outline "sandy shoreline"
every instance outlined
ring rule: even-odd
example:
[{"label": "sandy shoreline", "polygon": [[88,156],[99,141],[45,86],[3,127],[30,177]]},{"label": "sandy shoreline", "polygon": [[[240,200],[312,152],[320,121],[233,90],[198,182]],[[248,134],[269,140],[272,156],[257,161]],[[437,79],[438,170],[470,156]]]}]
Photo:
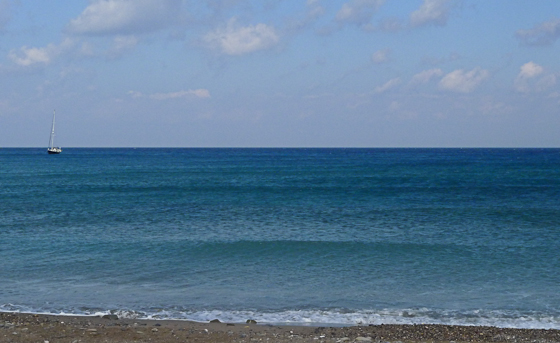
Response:
[{"label": "sandy shoreline", "polygon": [[288,342],[345,343],[358,342],[362,343],[375,342],[530,342],[535,343],[560,342],[560,330],[528,329],[507,329],[491,327],[431,325],[388,325],[337,327],[280,326],[238,323],[199,323],[186,321],[162,320],[113,319],[85,316],[63,316],[10,313],[0,313],[0,342],[33,342],[48,343],[66,342],[70,343],[107,342],[205,342],[211,343],[232,342],[245,343]]}]

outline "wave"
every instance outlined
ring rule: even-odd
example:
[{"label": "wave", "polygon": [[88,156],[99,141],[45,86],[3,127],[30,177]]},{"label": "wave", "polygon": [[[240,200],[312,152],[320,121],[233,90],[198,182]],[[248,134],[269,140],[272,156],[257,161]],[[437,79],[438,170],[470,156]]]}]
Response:
[{"label": "wave", "polygon": [[204,310],[192,310],[177,308],[132,310],[128,309],[118,309],[106,310],[91,308],[74,308],[58,309],[54,307],[44,308],[33,308],[26,306],[10,304],[2,304],[0,308],[0,312],[11,312],[59,315],[100,316],[107,314],[117,314],[119,318],[163,320],[185,320],[199,322],[208,322],[215,319],[230,323],[243,323],[249,319],[255,320],[260,324],[315,326],[343,326],[397,324],[403,325],[426,324],[458,325],[463,326],[489,326],[503,328],[536,329],[560,329],[560,310],[553,313],[545,313],[533,311],[516,311],[512,310],[494,311],[479,310],[461,311],[442,310],[425,308],[405,309],[359,310],[335,309],[307,309],[303,310],[289,309],[278,311],[237,310],[222,310],[218,309]]}]

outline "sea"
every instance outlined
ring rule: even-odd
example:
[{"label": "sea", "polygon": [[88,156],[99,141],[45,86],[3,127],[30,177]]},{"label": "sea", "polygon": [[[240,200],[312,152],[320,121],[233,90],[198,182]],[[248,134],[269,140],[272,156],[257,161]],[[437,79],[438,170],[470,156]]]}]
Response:
[{"label": "sea", "polygon": [[383,324],[443,324],[530,328],[560,329],[560,149],[532,149],[262,148],[65,148],[60,155],[48,155],[45,148],[0,148],[0,311],[73,315],[117,314],[121,317],[243,323],[250,318],[264,324],[336,326]]}]

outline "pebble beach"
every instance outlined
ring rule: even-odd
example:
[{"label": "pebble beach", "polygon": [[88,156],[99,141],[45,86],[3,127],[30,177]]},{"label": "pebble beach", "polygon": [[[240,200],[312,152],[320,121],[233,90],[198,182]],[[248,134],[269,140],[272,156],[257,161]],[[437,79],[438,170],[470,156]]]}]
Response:
[{"label": "pebble beach", "polygon": [[154,320],[120,319],[115,316],[64,316],[12,313],[0,313],[0,342],[27,343],[31,342],[50,343],[78,343],[101,342],[113,343],[138,342],[192,342],[211,343],[234,342],[242,343],[277,342],[349,343],[356,342],[366,343],[371,342],[525,342],[537,343],[560,342],[560,330],[498,328],[478,326],[418,325],[375,325],[340,327],[282,326],[255,323],[249,319],[247,323],[222,323],[217,320],[207,323],[171,320]]}]

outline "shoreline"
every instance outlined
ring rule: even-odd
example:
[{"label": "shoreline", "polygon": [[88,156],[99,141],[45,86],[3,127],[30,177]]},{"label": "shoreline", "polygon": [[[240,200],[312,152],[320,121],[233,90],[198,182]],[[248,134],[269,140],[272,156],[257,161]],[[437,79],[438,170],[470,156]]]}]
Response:
[{"label": "shoreline", "polygon": [[5,312],[0,312],[0,342],[51,342],[85,343],[94,342],[123,343],[128,342],[190,342],[215,343],[236,342],[240,343],[275,342],[283,343],[296,342],[335,343],[401,342],[502,342],[539,343],[560,342],[560,330],[552,329],[520,329],[479,326],[464,326],[429,324],[390,324],[359,326],[331,327],[323,326],[286,326],[252,323],[228,323],[216,322],[204,323],[182,320],[124,319],[119,319],[115,316],[91,316],[57,315]]}]

